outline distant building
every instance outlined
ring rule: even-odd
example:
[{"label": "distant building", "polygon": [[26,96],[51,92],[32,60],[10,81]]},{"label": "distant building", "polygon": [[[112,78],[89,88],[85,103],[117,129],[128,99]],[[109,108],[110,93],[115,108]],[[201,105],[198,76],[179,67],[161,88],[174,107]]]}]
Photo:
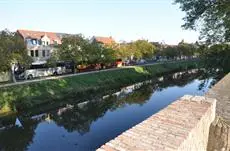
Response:
[{"label": "distant building", "polygon": [[114,39],[111,37],[99,37],[93,36],[90,40],[90,42],[94,42],[95,41],[102,44],[106,45],[110,45],[116,43]]},{"label": "distant building", "polygon": [[56,45],[61,44],[61,37],[55,33],[51,32],[34,31],[28,30],[17,30],[17,32],[24,40],[26,44],[28,52],[28,55],[32,57],[34,62],[45,62],[50,58],[51,54],[55,48],[53,47]]}]

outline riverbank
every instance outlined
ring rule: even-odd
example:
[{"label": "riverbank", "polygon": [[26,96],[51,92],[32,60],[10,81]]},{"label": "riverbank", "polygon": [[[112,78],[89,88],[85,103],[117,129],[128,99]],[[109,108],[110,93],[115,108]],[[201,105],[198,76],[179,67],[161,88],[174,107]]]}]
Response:
[{"label": "riverbank", "polygon": [[43,104],[51,104],[57,101],[64,102],[71,101],[80,102],[87,98],[88,99],[93,99],[99,91],[101,95],[104,95],[116,91],[123,87],[130,85],[134,83],[144,81],[160,75],[178,71],[185,70],[198,67],[197,61],[184,61],[186,62],[170,63],[161,64],[142,66],[136,66],[128,68],[122,68],[118,70],[104,71],[91,74],[87,74],[56,79],[45,80],[37,82],[23,84],[5,87],[0,88],[0,101],[1,111],[7,112],[12,111],[22,111],[26,109],[38,106]]}]

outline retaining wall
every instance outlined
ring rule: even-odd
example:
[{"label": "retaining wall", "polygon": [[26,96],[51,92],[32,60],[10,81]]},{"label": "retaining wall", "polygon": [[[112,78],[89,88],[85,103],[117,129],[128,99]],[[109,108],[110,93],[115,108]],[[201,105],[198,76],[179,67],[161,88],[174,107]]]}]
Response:
[{"label": "retaining wall", "polygon": [[207,150],[210,151],[229,151],[230,149],[230,74],[228,74],[211,89],[210,89],[206,95],[206,97],[210,97],[215,98],[217,99],[216,116],[215,120],[211,125],[209,132],[209,138]]}]

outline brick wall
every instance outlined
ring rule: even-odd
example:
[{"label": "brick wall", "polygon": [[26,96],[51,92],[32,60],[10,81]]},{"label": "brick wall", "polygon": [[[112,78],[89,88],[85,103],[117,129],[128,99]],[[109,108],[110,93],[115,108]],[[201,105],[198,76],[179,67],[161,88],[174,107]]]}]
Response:
[{"label": "brick wall", "polygon": [[216,117],[215,121],[211,124],[209,132],[209,138],[207,150],[210,151],[229,151],[230,149],[230,74],[228,74],[211,89],[210,89],[206,95],[206,97],[210,97],[215,98],[217,99],[216,116]]},{"label": "brick wall", "polygon": [[99,148],[98,151],[113,151],[120,150],[118,151],[129,150],[153,150],[158,151],[174,150],[183,151],[187,150],[190,151],[197,150],[201,151],[206,149],[208,141],[209,128],[211,124],[215,117],[216,100],[208,98],[196,96],[184,96],[156,114],[150,117],[146,120],[130,129],[126,131],[114,139]]}]

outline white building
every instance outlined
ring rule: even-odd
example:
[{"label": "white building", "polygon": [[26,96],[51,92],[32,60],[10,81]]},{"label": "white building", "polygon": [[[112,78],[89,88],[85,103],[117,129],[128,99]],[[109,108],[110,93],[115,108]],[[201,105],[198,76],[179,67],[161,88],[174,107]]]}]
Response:
[{"label": "white building", "polygon": [[56,45],[61,44],[61,39],[56,33],[50,32],[33,31],[29,30],[17,30],[17,31],[19,34],[24,40],[26,44],[28,52],[28,55],[32,57],[34,62],[46,62],[46,60],[50,58],[51,54],[55,48],[53,47]]}]

